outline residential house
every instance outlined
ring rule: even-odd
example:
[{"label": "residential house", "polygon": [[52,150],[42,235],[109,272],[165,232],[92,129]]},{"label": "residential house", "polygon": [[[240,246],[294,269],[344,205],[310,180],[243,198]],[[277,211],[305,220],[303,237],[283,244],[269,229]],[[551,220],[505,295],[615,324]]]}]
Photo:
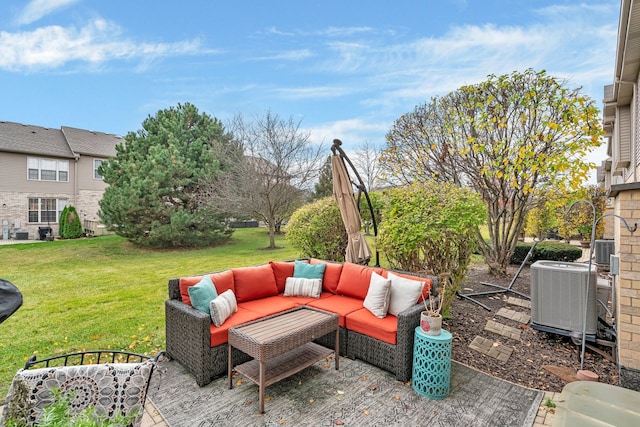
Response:
[{"label": "residential house", "polygon": [[607,158],[599,168],[598,179],[607,190],[610,216],[606,216],[605,237],[615,238],[615,254],[619,256],[619,273],[615,276],[615,306],[617,337],[617,351],[620,368],[620,382],[622,386],[640,391],[640,230],[630,233],[621,218],[633,229],[635,223],[640,223],[640,95],[638,91],[640,64],[640,0],[621,0],[621,6],[613,84],[604,87],[604,99],[603,122],[607,140]]},{"label": "residential house", "polygon": [[97,169],[102,162],[116,154],[116,146],[125,140],[119,136],[63,126],[59,130],[17,123],[0,121],[0,220],[2,224],[2,239],[27,237],[31,239],[39,239],[39,227],[51,227],[54,235],[58,235],[58,221],[63,208],[68,205],[73,205],[83,219],[98,220],[99,201],[106,187]]}]

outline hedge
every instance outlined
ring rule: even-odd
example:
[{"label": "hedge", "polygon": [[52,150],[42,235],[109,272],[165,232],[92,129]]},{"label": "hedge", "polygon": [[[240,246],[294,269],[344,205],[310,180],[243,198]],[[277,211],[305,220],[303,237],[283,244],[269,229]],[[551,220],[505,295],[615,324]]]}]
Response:
[{"label": "hedge", "polygon": [[[531,258],[528,261],[528,265],[539,260],[546,260],[568,262],[574,262],[582,256],[582,249],[574,245],[557,242],[541,242],[536,247],[532,254]],[[517,245],[510,261],[511,264],[522,264],[533,243],[529,242],[520,242]]]}]

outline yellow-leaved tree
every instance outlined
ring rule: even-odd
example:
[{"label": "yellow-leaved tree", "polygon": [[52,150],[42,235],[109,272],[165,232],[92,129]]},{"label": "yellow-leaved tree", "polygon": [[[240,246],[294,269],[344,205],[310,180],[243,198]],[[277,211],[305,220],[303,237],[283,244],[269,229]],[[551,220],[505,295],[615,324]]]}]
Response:
[{"label": "yellow-leaved tree", "polygon": [[602,144],[599,112],[593,100],[581,93],[581,88],[568,88],[566,82],[550,76],[544,71],[528,70],[500,76],[490,75],[486,82],[462,87],[444,96],[435,98],[396,120],[387,135],[386,146],[381,160],[386,172],[402,183],[423,182],[430,180],[445,181],[474,189],[486,203],[489,240],[483,239],[477,229],[479,248],[491,272],[497,275],[506,275],[506,270],[524,223],[534,189],[553,188],[561,182],[563,187],[577,189],[588,177],[588,172],[596,166],[586,161],[585,156],[596,147]]}]

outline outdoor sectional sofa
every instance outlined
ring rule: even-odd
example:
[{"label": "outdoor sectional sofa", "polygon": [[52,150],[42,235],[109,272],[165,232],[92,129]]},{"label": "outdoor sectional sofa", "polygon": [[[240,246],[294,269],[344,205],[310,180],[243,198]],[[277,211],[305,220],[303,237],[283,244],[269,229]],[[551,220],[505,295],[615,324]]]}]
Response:
[{"label": "outdoor sectional sofa", "polygon": [[[198,385],[203,386],[228,372],[228,328],[259,319],[303,305],[339,314],[340,354],[353,359],[360,359],[393,373],[399,381],[408,381],[411,377],[415,326],[419,325],[420,314],[424,309],[422,298],[428,298],[431,290],[437,288],[437,278],[350,263],[336,263],[312,259],[292,262],[271,262],[260,266],[233,268],[225,271],[172,279],[168,283],[169,299],[165,302],[166,320],[166,349],[169,356],[177,361],[194,375]],[[212,321],[212,315],[192,306],[189,288],[200,284],[210,278],[219,296],[231,289],[237,303],[237,310],[218,327]],[[393,278],[387,303],[403,311],[378,317],[363,305],[366,299],[370,308],[374,285],[369,290],[370,284],[381,277]],[[322,269],[320,297],[292,296],[289,278],[295,278],[302,269]],[[333,348],[334,333],[315,340],[326,347]],[[234,363],[241,363],[250,359],[248,355],[234,349]],[[418,295],[414,294],[416,281],[425,283]],[[377,281],[374,289],[381,289]]]}]

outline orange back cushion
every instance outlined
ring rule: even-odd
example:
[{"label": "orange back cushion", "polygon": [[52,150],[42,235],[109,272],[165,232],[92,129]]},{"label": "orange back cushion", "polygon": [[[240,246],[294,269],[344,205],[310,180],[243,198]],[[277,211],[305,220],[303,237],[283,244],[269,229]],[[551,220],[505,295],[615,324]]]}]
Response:
[{"label": "orange back cushion", "polygon": [[375,272],[382,275],[384,269],[377,267],[372,267],[364,266],[348,262],[344,262],[337,287],[337,292],[339,295],[343,295],[361,299],[364,300],[367,294],[372,273]]},{"label": "orange back cushion", "polygon": [[254,267],[247,267],[232,269],[236,299],[238,303],[275,295],[279,294],[273,270],[270,264],[265,265]]},{"label": "orange back cushion", "polygon": [[[233,274],[231,270],[227,270],[222,272],[210,274],[209,275],[215,287],[218,294],[219,295],[227,289],[231,289],[235,293],[233,277]],[[203,276],[192,276],[180,278],[179,284],[182,302],[188,305],[192,305],[188,292],[188,288],[197,284],[201,280]]]},{"label": "orange back cushion", "polygon": [[325,262],[325,261],[312,258],[310,261],[311,264],[318,264],[323,263],[326,265],[322,285],[323,290],[335,294],[337,293],[337,288],[343,267],[343,264]]},{"label": "orange back cushion", "polygon": [[294,262],[280,262],[270,261],[269,263],[273,271],[276,282],[278,293],[283,293],[285,288],[286,280],[289,277],[293,277],[295,264]]},{"label": "orange back cushion", "polygon": [[218,294],[219,295],[226,291],[230,289],[235,293],[234,279],[233,270],[227,270],[222,272],[211,274],[210,276]]}]

